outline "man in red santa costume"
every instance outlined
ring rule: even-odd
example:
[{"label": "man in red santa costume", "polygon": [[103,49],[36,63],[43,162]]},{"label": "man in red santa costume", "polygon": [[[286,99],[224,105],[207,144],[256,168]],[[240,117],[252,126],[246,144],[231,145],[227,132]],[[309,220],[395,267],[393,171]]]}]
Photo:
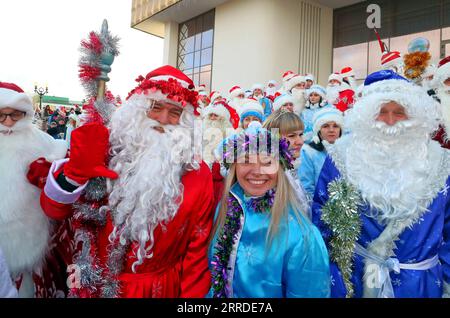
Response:
[{"label": "man in red santa costume", "polygon": [[[64,296],[64,284],[56,285],[55,279],[58,273],[47,273],[48,265],[54,263],[48,259],[53,252],[51,248],[52,236],[57,229],[41,209],[39,202],[40,190],[37,186],[42,186],[48,171],[49,163],[46,168],[46,160],[51,161],[65,157],[67,151],[66,142],[55,140],[32,124],[34,112],[31,100],[20,87],[11,83],[0,82],[0,147],[1,151],[0,162],[0,191],[2,195],[0,202],[0,248],[3,252],[6,264],[19,291],[19,297],[51,297]],[[30,163],[33,169],[29,172]]]},{"label": "man in red santa costume", "polygon": [[343,81],[344,82],[349,85],[351,89],[355,92],[357,91],[358,85],[356,81],[356,76],[354,70],[350,67],[345,67],[341,70],[340,74]]},{"label": "man in red santa costume", "polygon": [[440,143],[442,147],[450,149],[450,62],[450,55],[440,61],[437,69],[435,72],[433,82],[435,88],[436,96],[440,100],[441,109],[443,117],[443,126],[441,126],[433,138]]},{"label": "man in red santa costume", "polygon": [[286,87],[287,89],[287,93],[291,95],[293,99],[294,103],[294,113],[300,116],[305,107],[306,101],[306,95],[305,97],[306,89],[306,78],[301,75],[294,75],[288,82]]},{"label": "man in red santa costume", "polygon": [[[74,273],[71,295],[81,297],[202,297],[208,292],[210,281],[207,260],[208,239],[213,219],[213,189],[211,172],[205,162],[198,162],[191,140],[194,128],[194,120],[197,115],[197,97],[192,80],[180,71],[170,66],[163,66],[138,79],[139,85],[130,92],[126,103],[113,114],[109,126],[109,141],[107,128],[97,123],[87,124],[72,132],[71,158],[53,164],[43,193],[41,202],[46,213],[53,218],[60,219],[71,217],[73,204],[89,200],[86,196],[79,198],[84,188],[88,188],[94,177],[107,177],[107,192],[105,197],[97,200],[102,207],[91,214],[96,220],[88,224],[97,225],[93,231],[89,232],[89,227],[81,227],[75,234],[79,250],[74,256]],[[111,156],[108,167],[105,162],[108,147]],[[74,222],[83,210],[79,210],[72,217]],[[105,223],[98,219],[104,212],[106,216]]]},{"label": "man in red santa costume", "polygon": [[202,150],[203,156],[203,160],[207,163],[210,168],[212,173],[214,192],[214,206],[217,206],[222,194],[224,185],[224,178],[221,172],[221,166],[219,161],[216,157],[215,151],[219,144],[226,138],[235,132],[236,125],[233,126],[232,121],[232,117],[239,121],[238,115],[224,102],[219,102],[215,104],[208,106],[203,113],[203,146]]},{"label": "man in red santa costume", "polygon": [[235,109],[237,111],[239,111],[240,107],[243,103],[245,99],[245,93],[240,86],[233,86],[229,91],[229,105]]},{"label": "man in red santa costume", "polygon": [[337,73],[334,73],[329,76],[328,80],[328,84],[326,89],[327,93],[326,97],[328,102],[332,104],[338,109],[342,112],[344,112],[349,108],[351,108],[354,103],[354,92],[351,88],[347,83],[343,81],[341,74]]}]

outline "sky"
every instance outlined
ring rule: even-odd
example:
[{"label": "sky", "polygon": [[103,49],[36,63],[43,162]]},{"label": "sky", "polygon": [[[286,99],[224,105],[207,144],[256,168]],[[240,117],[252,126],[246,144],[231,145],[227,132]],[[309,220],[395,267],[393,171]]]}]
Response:
[{"label": "sky", "polygon": [[121,39],[119,43],[120,55],[116,57],[109,75],[108,89],[115,95],[120,95],[123,100],[136,84],[135,79],[140,75],[144,75],[163,64],[163,39],[151,35],[131,28],[131,0],[0,0],[0,81],[15,83],[28,93],[33,93],[35,81],[40,86],[48,85],[49,95],[54,96],[67,97],[71,100],[80,101],[86,96],[78,78],[78,66],[80,41],[87,38],[90,31],[100,32],[103,19],[107,18],[110,32]]}]

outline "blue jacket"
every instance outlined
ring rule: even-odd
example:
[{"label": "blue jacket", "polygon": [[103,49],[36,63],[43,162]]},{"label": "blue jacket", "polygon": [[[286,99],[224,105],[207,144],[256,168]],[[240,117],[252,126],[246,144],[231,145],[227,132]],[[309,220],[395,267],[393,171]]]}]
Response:
[{"label": "blue jacket", "polygon": [[268,98],[264,97],[259,100],[259,101],[262,106],[264,110],[264,116],[267,118],[272,112],[272,104],[270,100]]},{"label": "blue jacket", "polygon": [[307,144],[302,146],[300,158],[301,158],[301,162],[300,166],[298,170],[298,175],[301,183],[303,187],[312,199],[314,192],[322,167],[327,155],[326,150],[319,151]]},{"label": "blue jacket", "polygon": [[[296,297],[329,297],[330,293],[329,267],[328,254],[324,243],[317,228],[304,216],[300,216],[300,224],[291,210],[288,215],[288,223],[280,222],[279,230],[270,248],[267,247],[266,238],[270,223],[270,215],[266,213],[256,212],[244,204],[248,199],[245,195],[239,183],[235,183],[229,193],[236,198],[243,208],[242,226],[237,238],[234,248],[236,255],[235,259],[230,258],[229,267],[229,285],[232,286],[232,298],[273,298]],[[209,259],[211,262],[217,237],[217,232],[209,250]],[[209,297],[213,296],[210,290]]]}]

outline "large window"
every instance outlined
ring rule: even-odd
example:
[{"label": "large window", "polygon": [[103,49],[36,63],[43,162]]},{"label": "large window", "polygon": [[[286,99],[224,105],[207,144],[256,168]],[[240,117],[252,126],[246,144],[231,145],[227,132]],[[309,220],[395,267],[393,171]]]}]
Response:
[{"label": "large window", "polygon": [[[413,39],[419,37],[426,37],[430,42],[430,53],[432,57],[431,63],[437,64],[443,56],[448,56],[450,49],[450,0],[431,0],[427,1],[417,0],[399,0],[395,1],[383,0],[373,0],[368,3],[376,3],[381,7],[381,28],[379,32],[383,40],[392,51],[399,51],[402,55],[406,53],[409,42]],[[381,68],[381,51],[373,30],[368,29],[366,25],[367,15],[366,10],[368,2],[364,2],[347,7],[334,10],[333,43],[333,71],[339,71],[342,67],[349,66],[354,69],[358,79],[363,79],[369,74]],[[445,46],[441,52],[441,44]]]},{"label": "large window", "polygon": [[178,58],[177,67],[181,70],[193,80],[196,85],[204,84],[207,90],[211,91],[212,60],[214,31],[214,10],[213,10],[180,24],[179,29]]}]

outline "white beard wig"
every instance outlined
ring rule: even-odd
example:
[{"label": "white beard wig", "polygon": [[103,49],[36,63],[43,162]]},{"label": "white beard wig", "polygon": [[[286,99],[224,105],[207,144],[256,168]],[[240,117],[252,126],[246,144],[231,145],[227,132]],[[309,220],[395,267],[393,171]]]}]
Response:
[{"label": "white beard wig", "polygon": [[214,152],[217,147],[223,140],[225,138],[235,131],[234,130],[230,122],[224,117],[221,117],[217,120],[211,120],[208,118],[203,119],[203,150],[202,148],[203,159],[206,163],[211,164],[216,160]]},{"label": "white beard wig", "polygon": [[[336,141],[335,145],[326,146],[341,173],[346,176],[347,180],[360,190],[363,200],[371,206],[370,216],[374,217],[383,224],[391,220],[408,220],[427,210],[428,206],[441,188],[441,183],[445,183],[447,172],[442,170],[442,162],[443,151],[437,143],[431,140],[430,136],[438,127],[440,115],[437,103],[419,87],[405,81],[395,80],[385,80],[371,85],[364,89],[362,98],[355,104],[353,109],[345,117],[345,125],[352,133]],[[405,107],[409,119],[399,122],[391,126],[375,119],[379,112],[382,104],[390,101],[394,101]]]},{"label": "white beard wig", "polygon": [[293,88],[291,91],[291,96],[293,97],[294,101],[294,113],[297,113],[295,114],[300,115],[303,110],[304,110],[306,102],[305,89]]},{"label": "white beard wig", "polygon": [[131,266],[134,273],[137,265],[141,265],[145,259],[152,257],[151,250],[154,244],[154,231],[157,226],[171,221],[176,214],[183,199],[183,186],[181,182],[181,178],[185,171],[199,169],[200,165],[193,160],[193,150],[192,137],[194,126],[193,108],[189,106],[185,108],[181,116],[179,125],[164,125],[165,134],[153,129],[161,124],[147,117],[147,110],[151,102],[148,96],[142,95],[134,95],[119,109],[115,112],[111,120],[110,127],[111,160],[108,167],[120,174],[117,180],[108,180],[109,204],[115,228],[110,236],[110,241],[115,240],[119,235],[121,244],[125,244],[127,239],[139,243],[135,251],[137,261]]},{"label": "white beard wig", "polygon": [[277,90],[276,87],[267,87],[265,91],[267,96],[274,96]]},{"label": "white beard wig", "polygon": [[336,104],[338,101],[340,90],[340,85],[335,85],[333,86],[329,84],[326,88],[326,100],[331,104]]},{"label": "white beard wig", "polygon": [[237,111],[239,111],[242,105],[249,101],[248,100],[244,98],[240,98],[236,97],[237,98],[233,98],[230,102],[229,105]]},{"label": "white beard wig", "polygon": [[[2,196],[0,203],[0,247],[3,251],[9,270],[13,276],[33,270],[38,270],[43,263],[46,254],[49,248],[51,225],[49,220],[42,210],[39,201],[41,190],[29,182],[26,177],[30,164],[38,158],[43,157],[50,161],[64,158],[67,151],[66,141],[55,140],[49,135],[40,130],[32,124],[31,116],[27,115],[24,119],[19,120],[11,129],[0,123],[0,147],[1,151],[0,162],[0,192]],[[32,295],[33,291],[27,294]]]},{"label": "white beard wig", "polygon": [[443,118],[443,124],[445,128],[446,134],[445,138],[449,139],[450,137],[450,87],[448,86],[442,85],[437,91],[437,95],[440,100],[441,109]]}]

